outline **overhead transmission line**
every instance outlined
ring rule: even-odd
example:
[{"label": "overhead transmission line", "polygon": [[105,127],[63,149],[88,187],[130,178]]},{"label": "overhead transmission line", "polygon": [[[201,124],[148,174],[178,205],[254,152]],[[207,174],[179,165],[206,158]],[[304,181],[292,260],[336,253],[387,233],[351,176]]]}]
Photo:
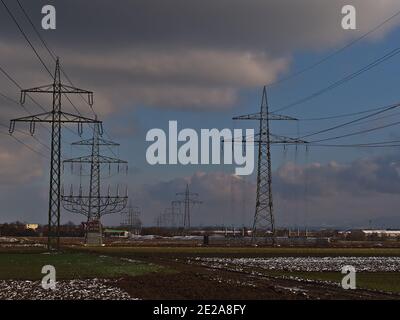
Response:
[{"label": "overhead transmission line", "polygon": [[[27,133],[21,130],[16,129],[14,130],[24,135],[29,136],[30,136],[41,145],[45,148],[49,150],[50,150],[50,147],[42,142],[42,141],[35,136]],[[5,128],[9,129],[9,126],[8,126],[4,124],[0,123],[0,127],[1,126]],[[7,134],[10,136],[13,136],[9,134]]]},{"label": "overhead transmission line", "polygon": [[[57,59],[57,57],[53,50],[50,49],[50,48],[36,27],[29,15],[24,8],[19,0],[16,0],[19,6],[25,17],[28,21],[35,33],[40,40],[42,44],[49,54],[53,60],[55,63]],[[73,82],[71,80],[65,71],[63,67],[59,67],[62,73],[66,79],[70,84],[70,85],[74,86]],[[80,96],[86,104],[88,104],[91,110],[96,117],[96,113],[95,113],[93,108],[83,96],[81,93]]]},{"label": "overhead transmission line", "polygon": [[46,155],[37,150],[36,150],[15,136],[8,133],[6,133],[2,131],[0,131],[1,134],[11,137],[17,141],[19,143],[33,152],[47,159],[49,159],[50,158]]},{"label": "overhead transmission line", "polygon": [[0,0],[5,8],[9,15],[17,26],[19,30],[32,49],[37,57],[40,61],[44,67],[47,72],[52,76],[51,72],[50,71],[44,62],[35,48],[18,22],[15,17],[12,13],[7,5],[4,1],[5,0]]},{"label": "overhead transmission line", "polygon": [[[4,1],[5,0],[0,0],[5,8],[7,12],[27,42],[44,68],[48,73],[53,80],[55,78],[42,58],[25,32],[22,27],[19,23],[14,15]],[[22,91],[22,87],[1,67],[0,71],[2,71],[10,81],[14,83]],[[45,112],[48,111],[32,97],[28,94],[27,94],[31,101],[33,102]],[[80,116],[82,115],[78,108],[76,107],[68,96],[68,95],[64,94],[64,95]],[[68,127],[62,124],[63,127],[74,134],[77,134]],[[53,55],[51,51],[48,47],[44,42],[50,54]],[[18,0],[18,3],[23,10],[23,7]],[[32,115],[28,110],[24,107],[25,110],[31,115]],[[40,35],[35,27],[34,30]],[[30,23],[34,26],[30,18]],[[47,128],[46,128],[49,132],[51,131]],[[22,11],[26,14],[25,10]],[[43,39],[42,37],[39,38]]]},{"label": "overhead transmission line", "polygon": [[272,112],[277,112],[291,108],[298,105],[302,104],[336,88],[346,83],[368,71],[392,58],[400,53],[400,47],[395,49],[394,49],[388,53],[365,66],[355,72],[352,73],[326,87],[315,92],[307,96],[289,104],[275,110]]},{"label": "overhead transmission line", "polygon": [[374,128],[368,129],[363,130],[346,134],[333,137],[326,138],[318,140],[310,141],[308,142],[311,143],[309,144],[322,142],[336,140],[352,136],[368,133],[376,131],[390,127],[400,124],[400,121],[396,121],[396,122],[385,125],[379,126]]},{"label": "overhead transmission line", "polygon": [[[4,74],[9,81],[14,84],[17,88],[21,90],[23,89],[21,85],[1,66],[0,67],[0,72]],[[5,99],[12,102],[21,107],[30,115],[32,116],[33,115],[28,108],[24,105],[23,105],[14,99],[8,96],[3,93],[0,93],[0,97],[1,96]],[[29,94],[27,93],[28,98],[43,111],[46,112],[48,111]],[[45,126],[41,123],[39,123],[43,128],[49,132],[50,132],[50,129]],[[67,129],[72,132],[75,132],[69,128],[64,126]],[[35,139],[39,140],[36,136]],[[63,142],[67,142],[64,140],[63,138]]]},{"label": "overhead transmission line", "polygon": [[309,71],[322,64],[359,42],[378,30],[386,24],[395,18],[400,15],[400,10],[367,32],[363,34],[359,37],[345,45],[328,55],[306,67],[295,72],[285,77],[271,83],[267,86],[271,87],[287,81],[297,77]]},{"label": "overhead transmission line", "polygon": [[392,141],[379,142],[371,143],[367,143],[361,144],[363,143],[357,144],[320,144],[317,143],[309,145],[312,147],[323,147],[344,148],[391,148],[400,147],[400,140],[396,140]]},{"label": "overhead transmission line", "polygon": [[386,109],[387,107],[388,106],[385,106],[381,107],[373,108],[363,111],[348,113],[341,114],[337,115],[323,117],[307,118],[297,118],[298,121],[317,121],[330,120],[334,119],[345,118],[358,115],[369,113],[380,110]]},{"label": "overhead transmission line", "polygon": [[392,105],[384,107],[385,108],[378,111],[367,115],[347,122],[341,124],[325,129],[312,133],[299,137],[299,139],[301,139],[309,137],[328,132],[350,125],[375,116],[395,109],[399,107],[400,103],[397,103]]},{"label": "overhead transmission line", "polygon": [[[27,12],[24,8],[19,0],[17,0],[17,2],[26,19],[27,19],[34,31],[40,40],[42,44],[49,54],[51,58],[55,61],[56,61],[57,57],[53,50],[50,47],[40,33],[34,24],[32,20]],[[90,108],[93,114],[93,115],[97,117],[97,115],[92,105],[90,105],[88,101],[84,98],[82,94],[78,94],[82,99]],[[63,75],[70,84],[70,85],[74,86],[74,84],[64,69],[64,68],[61,67],[61,71]],[[67,95],[65,95],[65,96],[69,102],[77,112],[81,115],[80,111]],[[111,147],[107,146],[108,149],[116,156],[115,152],[114,151]],[[105,129],[104,128],[104,132],[106,136],[110,139],[111,139],[110,135],[107,133]]]},{"label": "overhead transmission line", "polygon": [[[11,11],[4,1],[5,0],[0,0],[11,18],[19,30],[22,35],[29,45],[44,68],[54,81],[54,77],[52,73],[40,55],[20,24],[13,13]],[[63,94],[67,97],[68,100],[78,113],[81,115],[80,111],[78,109],[72,102],[67,95]],[[22,6],[18,0],[18,3],[22,9]],[[25,10],[22,11],[25,13]],[[31,22],[30,18],[29,21]]]}]

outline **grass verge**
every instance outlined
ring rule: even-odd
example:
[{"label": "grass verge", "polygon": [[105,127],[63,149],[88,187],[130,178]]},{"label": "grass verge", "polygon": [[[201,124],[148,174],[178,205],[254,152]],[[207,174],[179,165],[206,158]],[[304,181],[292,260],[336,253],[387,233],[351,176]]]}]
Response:
[{"label": "grass verge", "polygon": [[42,253],[0,253],[0,280],[14,279],[27,280],[37,280],[42,278],[41,270],[44,265],[53,265],[56,269],[56,273],[57,279],[72,279],[95,278],[114,278],[124,276],[135,276],[147,273],[167,271],[164,267],[139,261],[125,260],[117,257],[113,257],[84,253],[56,253],[52,254]]}]

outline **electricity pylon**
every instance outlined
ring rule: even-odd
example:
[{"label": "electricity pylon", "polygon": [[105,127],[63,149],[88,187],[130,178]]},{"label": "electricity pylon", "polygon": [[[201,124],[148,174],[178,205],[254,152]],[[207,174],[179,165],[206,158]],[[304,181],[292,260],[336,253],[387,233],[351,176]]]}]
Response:
[{"label": "electricity pylon", "polygon": [[129,204],[126,211],[122,212],[122,219],[121,226],[122,226],[129,229],[128,230],[132,232],[137,235],[139,236],[142,225],[141,219],[140,221],[141,210],[140,208],[136,206],[132,206],[132,204]]},{"label": "electricity pylon", "polygon": [[275,240],[275,222],[273,208],[272,179],[271,150],[271,144],[304,144],[308,142],[298,139],[294,139],[287,137],[275,135],[270,132],[270,121],[276,120],[281,121],[285,120],[292,121],[298,120],[288,116],[280,115],[270,112],[267,97],[267,90],[264,85],[261,105],[261,109],[259,113],[250,114],[234,117],[233,120],[255,120],[259,121],[259,133],[254,136],[254,143],[258,143],[258,156],[257,179],[257,185],[256,204],[252,230],[253,241],[256,236],[257,230],[264,230],[266,233],[271,232],[273,243]]},{"label": "electricity pylon", "polygon": [[16,122],[28,122],[30,125],[30,132],[33,136],[35,132],[35,123],[51,123],[52,128],[51,133],[51,152],[50,175],[49,202],[48,219],[48,250],[59,249],[60,204],[61,200],[61,147],[62,123],[77,123],[79,135],[82,133],[82,123],[93,123],[97,124],[101,122],[96,119],[91,119],[62,111],[62,95],[76,94],[88,96],[88,105],[93,106],[93,92],[62,84],[60,74],[60,63],[57,57],[56,63],[53,84],[41,86],[29,89],[21,90],[21,96],[20,100],[21,104],[25,104],[26,95],[30,93],[52,94],[52,111],[31,116],[14,119],[10,121],[10,135],[14,132]]},{"label": "electricity pylon", "polygon": [[197,201],[198,194],[196,193],[191,193],[189,190],[189,186],[187,183],[185,192],[181,193],[176,193],[177,196],[184,196],[184,200],[177,200],[177,202],[184,204],[184,209],[183,228],[186,229],[186,230],[191,228],[190,212],[191,206],[197,204],[201,204],[202,202],[198,200]]},{"label": "electricity pylon", "polygon": [[100,146],[118,146],[119,144],[101,138],[102,132],[102,126],[96,124],[93,129],[93,138],[73,143],[72,145],[83,146],[91,146],[91,155],[64,160],[63,163],[80,164],[90,164],[90,183],[88,195],[83,195],[82,188],[80,185],[78,196],[73,194],[73,190],[71,185],[70,195],[62,196],[64,208],[70,212],[84,214],[87,218],[86,245],[102,245],[102,233],[100,220],[103,215],[121,212],[126,206],[128,197],[126,188],[125,195],[120,196],[119,191],[119,187],[117,187],[117,194],[114,196],[110,196],[110,189],[106,196],[101,196],[101,179],[100,166],[103,164],[114,164],[118,165],[118,171],[121,164],[127,165],[127,161],[122,160],[105,156],[100,154]]},{"label": "electricity pylon", "polygon": [[181,202],[175,200],[171,202],[171,211],[173,218],[173,227],[175,227],[179,228],[184,225],[184,223],[181,210]]}]

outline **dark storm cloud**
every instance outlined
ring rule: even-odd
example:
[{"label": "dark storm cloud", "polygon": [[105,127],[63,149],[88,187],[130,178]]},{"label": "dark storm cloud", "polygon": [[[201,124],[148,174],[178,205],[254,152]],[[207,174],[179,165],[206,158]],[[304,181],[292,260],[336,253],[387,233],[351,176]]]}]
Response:
[{"label": "dark storm cloud", "polygon": [[[47,36],[52,36],[52,42],[56,42],[60,45],[69,45],[73,44],[86,47],[100,46],[102,50],[118,50],[124,47],[133,46],[169,47],[179,45],[186,47],[214,47],[267,50],[281,54],[282,50],[334,43],[345,36],[340,24],[342,6],[346,5],[349,1],[339,0],[215,0],[137,0],[133,1],[125,0],[112,1],[104,0],[89,1],[75,0],[57,0],[50,3],[56,6],[58,17],[58,28],[56,32],[48,32]],[[379,22],[396,7],[398,1],[392,0],[375,1],[371,0],[355,0],[350,3],[358,9],[358,24],[360,31]],[[42,0],[40,1],[21,1],[36,21],[40,21],[41,17],[40,11],[42,6],[50,2]],[[2,34],[7,35],[6,30],[12,30],[4,20]],[[9,6],[17,8],[16,4]],[[325,38],[329,33],[330,39]]]},{"label": "dark storm cloud", "polygon": [[[374,27],[389,16],[397,6],[397,0],[354,0],[353,4],[357,7],[358,30],[345,32],[341,27],[341,7],[347,2],[342,0],[327,1],[315,0],[167,0],[106,1],[59,0],[50,2],[57,8],[57,31],[40,31],[55,52],[61,56],[63,62],[73,79],[79,79],[80,84],[97,92],[96,107],[99,113],[104,116],[119,111],[122,107],[141,105],[168,108],[201,108],[209,110],[213,108],[226,108],[236,104],[241,90],[258,87],[273,81],[288,70],[293,53],[299,51],[322,50],[339,45]],[[0,10],[0,58],[7,60],[7,66],[28,83],[37,83],[46,77],[10,18],[5,11]],[[21,1],[36,25],[40,30],[41,7],[49,2],[44,1]],[[40,49],[38,43],[16,2],[8,1],[10,7],[23,27]],[[374,33],[371,38],[384,34],[394,26],[389,24],[384,28]],[[47,55],[44,50],[39,50],[43,56]]]}]

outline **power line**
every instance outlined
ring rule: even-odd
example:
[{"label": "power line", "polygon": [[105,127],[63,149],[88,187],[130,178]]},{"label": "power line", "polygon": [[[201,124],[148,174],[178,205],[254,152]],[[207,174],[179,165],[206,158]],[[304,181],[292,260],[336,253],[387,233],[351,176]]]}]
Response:
[{"label": "power line", "polygon": [[13,14],[8,7],[4,1],[5,0],[0,0],[5,8],[9,15],[12,19],[25,39],[28,43],[34,52],[36,56],[39,60],[45,69],[50,75],[53,79],[53,76],[51,72],[47,66],[44,62],[39,54],[35,48],[32,43],[29,39],[20,25]]},{"label": "power line", "polygon": [[19,104],[16,100],[10,97],[9,97],[6,95],[0,92],[0,96],[4,99],[8,101],[12,102],[16,104]]},{"label": "power line", "polygon": [[317,97],[346,83],[368,71],[392,58],[400,53],[400,48],[396,48],[383,56],[377,59],[365,66],[353,73],[348,75],[341,79],[324,88],[317,91],[308,96],[307,96],[273,111],[274,112],[285,110],[304,103]]},{"label": "power line", "polygon": [[19,0],[17,0],[17,2],[24,15],[34,30],[36,34],[43,44],[49,53],[52,58],[56,61],[56,55],[50,49],[47,45],[45,41],[38,30],[25,10]]},{"label": "power line", "polygon": [[338,129],[358,122],[372,117],[383,113],[394,109],[399,107],[400,105],[399,103],[385,107],[385,109],[376,112],[348,122],[341,124],[325,129],[309,134],[305,135],[299,138],[301,139],[313,136],[319,134],[324,133]]},{"label": "power line", "polygon": [[[54,79],[53,75],[32,43],[15,17],[11,11],[7,6],[3,0],[0,0],[2,2],[8,13],[14,22],[25,39],[26,40],[40,62],[47,71],[52,79]],[[18,0],[18,3],[23,12],[25,16],[34,28],[34,29],[39,36],[51,56],[53,56],[53,54],[44,41],[35,27],[31,20],[26,13],[26,12],[23,8],[20,2]],[[65,94],[64,95],[78,113],[80,115],[82,115],[78,108],[73,104],[69,97]]]},{"label": "power line", "polygon": [[[27,133],[21,130],[16,129],[15,131],[16,131],[22,134],[27,136],[31,136],[31,137],[45,148],[49,150],[50,150],[50,147],[45,144],[35,136]],[[8,129],[10,127],[6,125],[5,125],[1,123],[0,122],[0,126],[1,126]]]},{"label": "power line", "polygon": [[[23,89],[21,85],[2,67],[0,65],[0,71],[5,75],[8,80],[14,84],[17,88],[21,90]],[[2,97],[16,104],[24,109],[28,114],[32,116],[33,114],[23,105],[14,99],[9,97],[8,96],[4,94],[0,94]],[[48,111],[29,94],[27,94],[28,98],[37,106],[44,112]],[[45,126],[41,123],[40,124],[46,131],[50,133],[50,129]],[[73,133],[76,134],[73,130],[68,127],[64,125],[63,126],[64,128]],[[68,143],[64,140],[63,138],[63,142]]]},{"label": "power line", "polygon": [[[56,55],[53,50],[51,50],[49,46],[39,32],[29,15],[24,8],[19,0],[17,0],[17,2],[26,19],[27,19],[33,29],[40,40],[42,44],[49,54],[54,61],[55,63],[57,59]],[[74,86],[74,85],[65,71],[64,68],[61,68],[61,71],[64,76],[71,85]],[[93,109],[83,96],[84,95],[80,95],[80,97],[84,100],[86,104],[88,104],[92,111],[95,116],[96,116],[96,114]],[[69,101],[75,108],[76,111],[78,111],[75,105],[70,101]]]},{"label": "power line", "polygon": [[[16,0],[21,10],[33,29],[40,40],[42,44],[54,61],[58,60],[57,59],[56,55],[53,50],[51,50],[49,46],[41,35],[37,28],[35,26],[26,10],[24,8],[19,0]],[[71,105],[79,115],[82,115],[80,111],[72,101],[67,94],[63,94]],[[82,99],[90,108],[93,114],[97,117],[97,115],[93,108],[93,106],[84,98],[82,94],[78,94]],[[73,86],[75,85],[73,83],[63,68],[60,69],[60,70],[69,83]],[[114,156],[117,156],[113,149],[108,146],[108,148]],[[104,130],[104,132],[109,139],[111,139],[110,135]],[[30,41],[29,42],[33,50],[37,53]],[[21,32],[25,35],[23,32],[22,28],[20,28]],[[49,74],[53,77],[52,73]],[[41,58],[40,61],[44,61]]]},{"label": "power line", "polygon": [[[42,44],[54,61],[56,61],[56,55],[54,52],[46,42],[32,21],[32,20],[29,15],[23,7],[20,1],[18,0],[17,1],[17,2],[24,15],[40,40]],[[69,95],[65,95],[66,98],[71,105],[79,115],[82,115],[78,108],[76,106],[68,96]],[[61,71],[63,75],[69,83],[73,86],[74,86],[74,84],[69,77],[64,69],[65,68],[61,68]],[[82,99],[90,108],[92,112],[96,117],[97,115],[93,108],[89,103],[83,96],[84,95],[80,94],[79,95]],[[115,152],[108,146],[107,148],[116,156]],[[104,132],[110,140],[111,138],[106,131],[104,131]]]},{"label": "power line", "polygon": [[39,151],[36,150],[32,148],[32,147],[25,143],[21,140],[15,136],[4,132],[0,131],[1,134],[11,137],[16,140],[16,141],[24,146],[33,152],[44,158],[48,159],[50,158]]},{"label": "power line", "polygon": [[390,127],[400,124],[400,121],[398,121],[396,122],[382,126],[377,127],[360,131],[347,134],[339,136],[322,139],[313,141],[310,141],[310,143],[317,143],[322,142],[335,140],[344,138],[348,137],[362,134],[371,132],[376,131]]},{"label": "power line", "polygon": [[332,53],[312,64],[288,76],[276,81],[269,84],[268,87],[274,86],[292,79],[297,77],[302,74],[313,69],[329,60],[335,56],[341,53],[350,47],[354,45],[367,37],[379,29],[387,23],[396,17],[400,15],[400,10],[396,12],[396,13],[385,20],[369,31],[342,47]]},{"label": "power line", "polygon": [[[52,79],[55,79],[51,73],[31,41],[29,39],[27,35],[3,0],[1,0],[3,4],[10,16],[13,20],[17,26],[19,30],[34,52],[37,57],[42,64],[49,73]],[[27,13],[24,9],[21,3],[17,0],[19,6],[27,19],[31,25],[44,46],[47,50],[52,58],[54,59],[55,55],[49,47],[35,26]],[[0,65],[0,70],[18,89],[22,90],[21,85],[7,72]],[[27,94],[30,100],[39,107],[42,111],[47,112],[47,110],[32,97],[28,94]],[[80,116],[82,114],[76,106],[71,100],[68,95],[64,94],[66,98]],[[28,114],[32,115],[25,106],[22,105],[13,99],[2,95],[9,100],[23,107]],[[62,68],[61,71],[72,86],[74,85],[66,73]],[[66,129],[74,134],[78,134],[67,126],[61,125]],[[80,94],[83,100],[90,106],[87,100]],[[51,131],[46,127],[41,124],[49,133]],[[114,151],[110,148],[109,148],[114,155],[115,155]],[[92,112],[95,114],[93,108],[91,107]]]},{"label": "power line", "polygon": [[[398,141],[373,143],[369,144],[310,144],[311,147],[324,147],[345,148],[389,148],[400,147],[400,140],[398,140]],[[390,143],[398,143],[396,144],[388,144]]]},{"label": "power line", "polygon": [[388,106],[385,106],[381,107],[373,108],[363,111],[341,114],[337,115],[324,117],[314,118],[301,118],[297,120],[299,121],[316,121],[331,120],[336,119],[349,117],[359,115],[368,113],[380,110],[386,109],[387,107]]}]

